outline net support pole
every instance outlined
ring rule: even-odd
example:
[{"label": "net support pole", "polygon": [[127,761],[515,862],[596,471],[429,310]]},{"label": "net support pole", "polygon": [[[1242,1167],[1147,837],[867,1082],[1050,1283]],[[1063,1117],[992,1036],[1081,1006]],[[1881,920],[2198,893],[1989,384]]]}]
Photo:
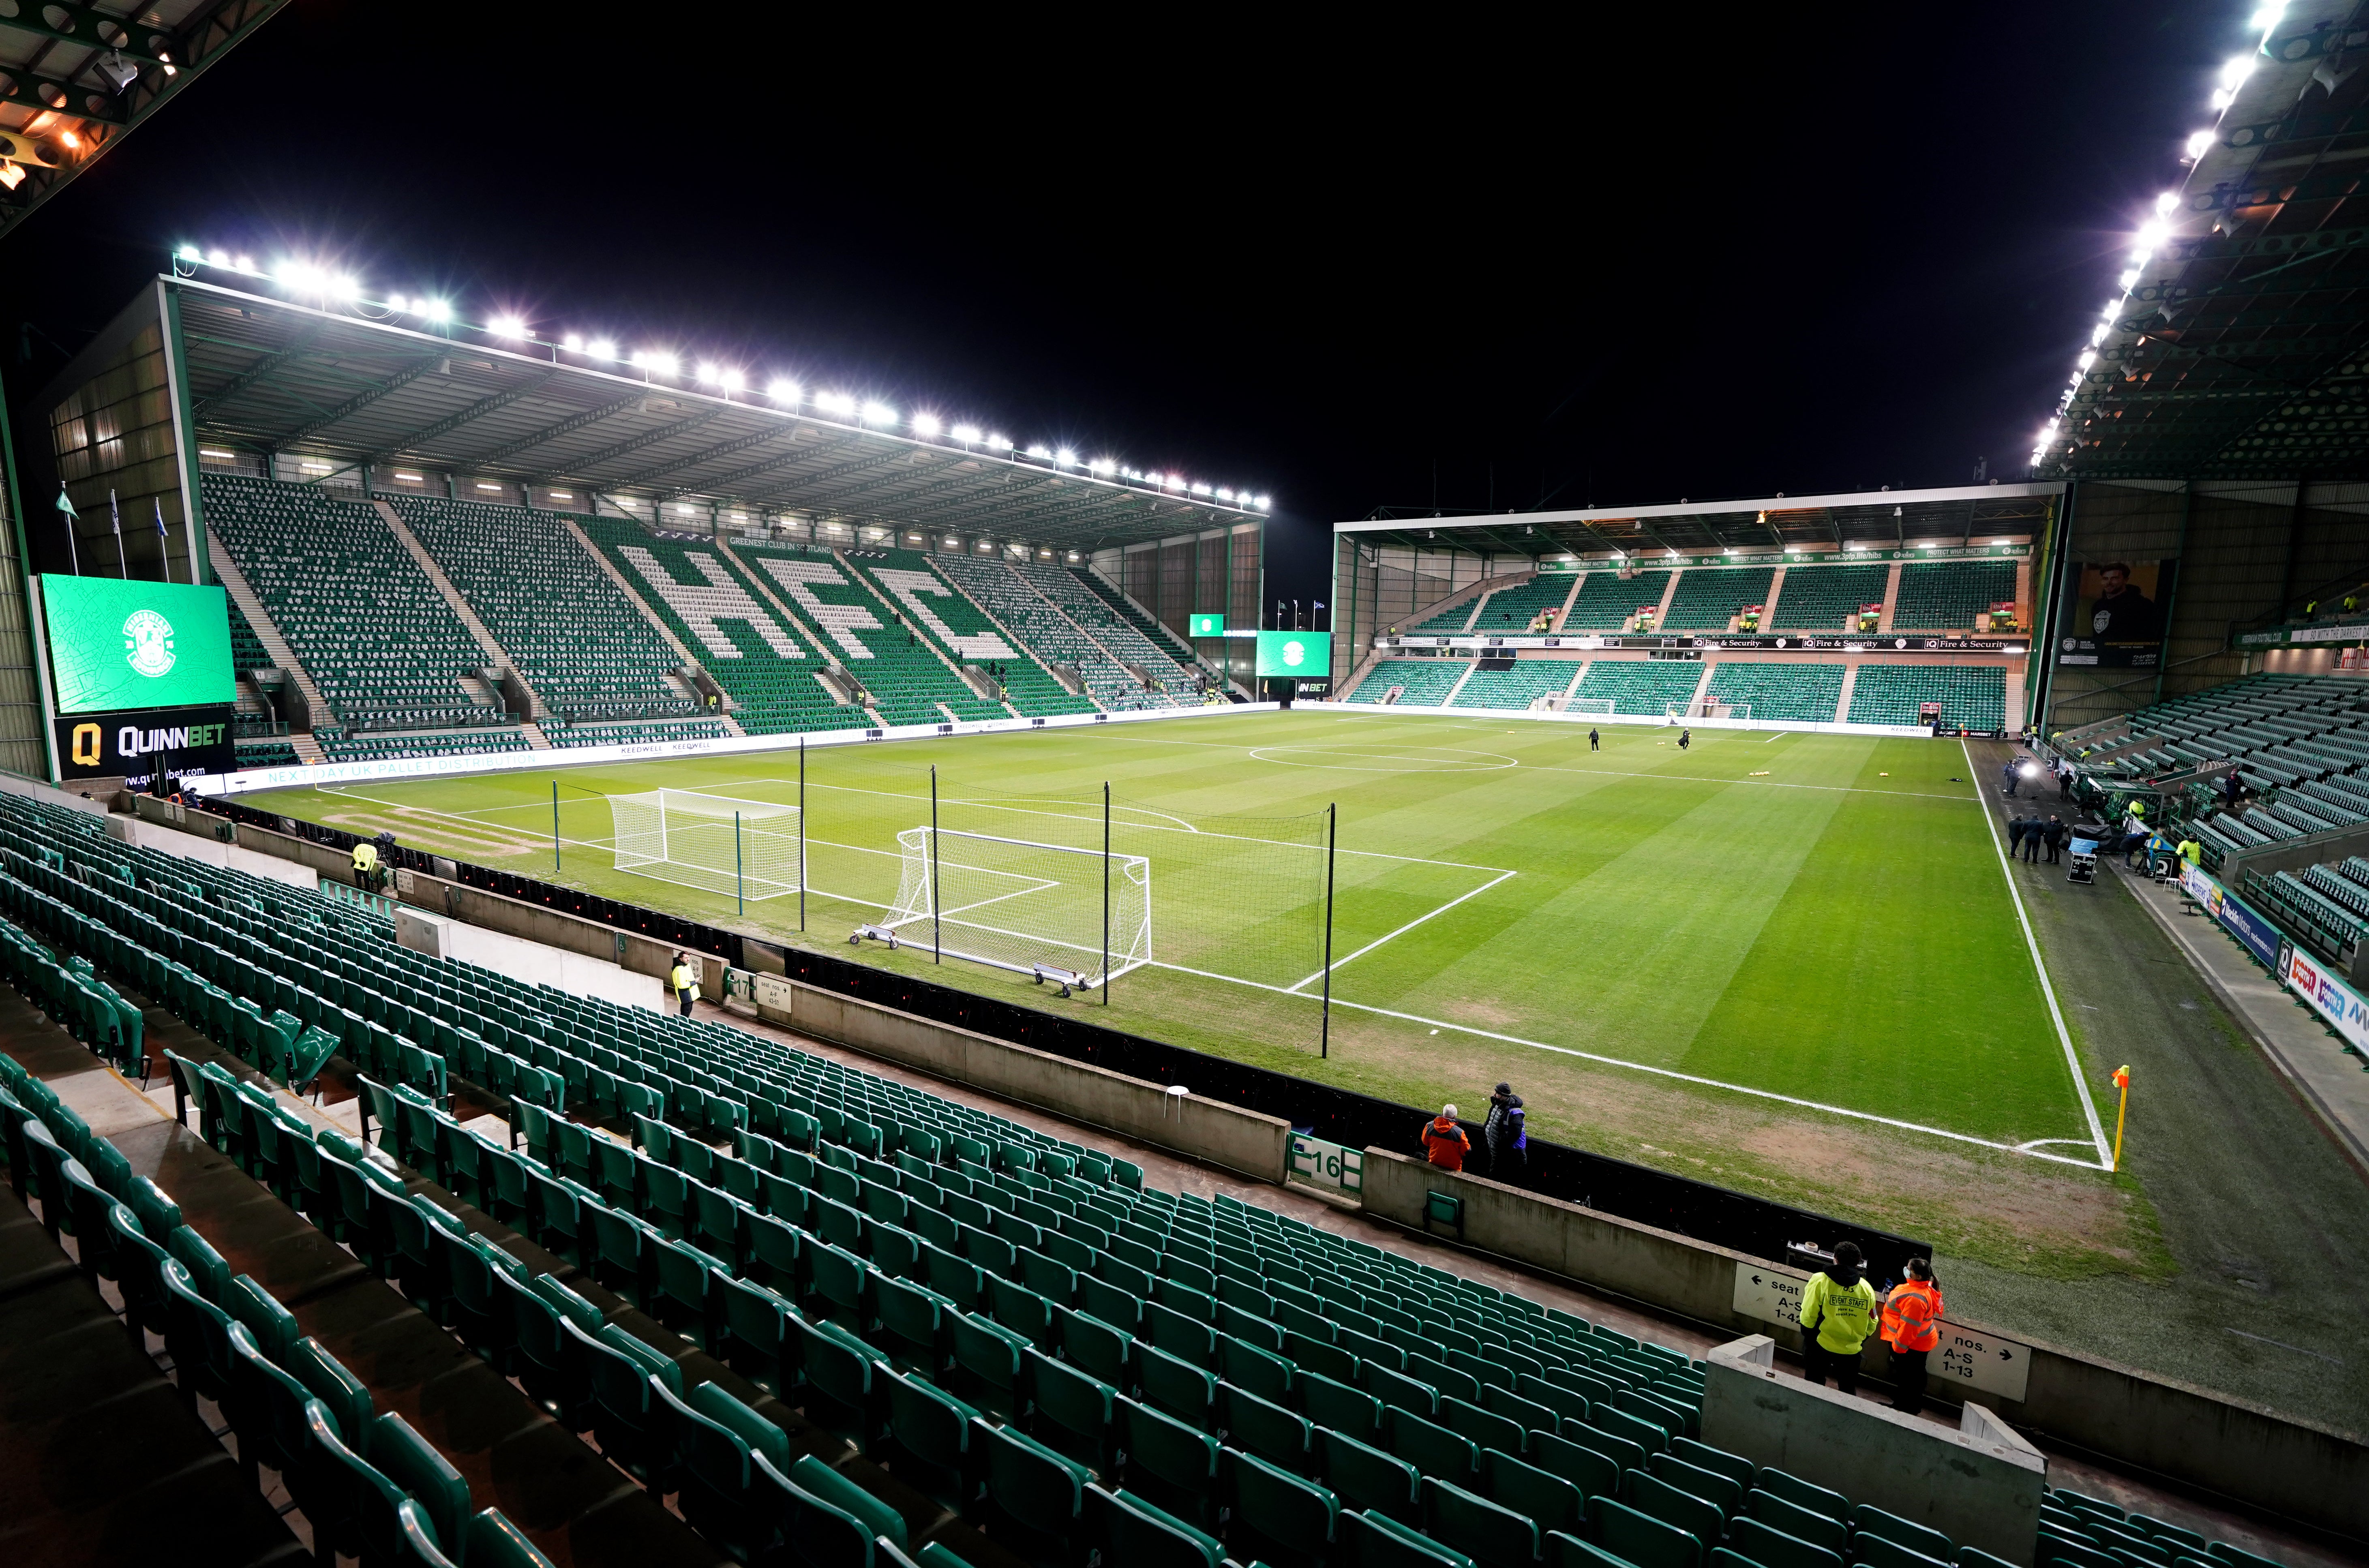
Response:
[{"label": "net support pole", "polygon": [[802,933],[806,929],[807,872],[806,773],[806,738],[802,733],[799,740],[798,761],[798,797],[799,818],[798,864],[799,929]]},{"label": "net support pole", "polygon": [[940,911],[941,899],[940,895],[937,771],[933,763],[930,771],[932,819],[930,884],[929,892],[933,922],[933,963],[942,963],[943,956]]},{"label": "net support pole", "polygon": [[745,882],[744,878],[740,810],[736,809],[734,813],[734,824],[736,898],[737,911],[745,917]]},{"label": "net support pole", "polygon": [[1334,849],[1337,821],[1337,802],[1328,804],[1327,819],[1325,910],[1322,997],[1320,1014],[1320,1059],[1329,1059],[1330,977],[1333,958]]},{"label": "net support pole", "polygon": [[1102,924],[1103,944],[1102,979],[1103,1002],[1106,1008],[1111,982],[1110,963],[1110,788],[1106,780],[1103,784],[1104,807],[1104,841],[1102,868],[1103,894],[1103,914]]},{"label": "net support pole", "polygon": [[554,864],[555,872],[559,871],[561,852],[558,786],[555,778],[552,784]]}]

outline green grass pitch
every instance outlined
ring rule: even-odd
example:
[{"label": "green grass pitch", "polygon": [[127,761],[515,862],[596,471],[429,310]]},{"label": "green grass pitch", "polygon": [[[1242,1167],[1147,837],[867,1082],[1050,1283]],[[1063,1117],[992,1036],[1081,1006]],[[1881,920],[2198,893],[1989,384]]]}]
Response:
[{"label": "green grass pitch", "polygon": [[[847,945],[854,924],[879,918],[898,887],[897,833],[929,821],[929,768],[937,768],[943,826],[1095,848],[1104,782],[1116,799],[1114,849],[1150,863],[1153,963],[1118,975],[1107,996],[1061,1001],[1013,973],[948,961],[936,979],[1050,1008],[1090,1008],[1114,1026],[1297,1072],[1426,1099],[1451,1093],[1477,1106],[1488,1085],[1432,1082],[1425,1061],[1443,1044],[1488,1047],[1505,1076],[1533,1081],[1573,1051],[1707,1095],[1742,1091],[1810,1103],[1788,1114],[1878,1117],[1988,1143],[2089,1159],[2089,1125],[1985,816],[1966,752],[1954,741],[1700,730],[1684,754],[1673,728],[1605,725],[1596,752],[1579,726],[1304,708],[1299,711],[814,750],[807,757],[807,882],[803,936],[795,895],[750,903],[612,869],[607,795],[670,786],[773,803],[797,799],[795,752],[766,752],[273,792],[248,802],[528,875],[553,876],[554,780],[558,781],[559,880],[748,932],[900,968],[932,968],[927,952]],[[1332,1060],[1316,1061],[1322,916],[1322,811],[1338,803]]]}]

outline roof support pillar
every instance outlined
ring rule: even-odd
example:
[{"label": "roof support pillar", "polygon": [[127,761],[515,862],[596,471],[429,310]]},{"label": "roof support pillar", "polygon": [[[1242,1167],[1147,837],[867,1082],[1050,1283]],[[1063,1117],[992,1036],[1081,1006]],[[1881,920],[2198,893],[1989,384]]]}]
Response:
[{"label": "roof support pillar", "polygon": [[2171,635],[2180,579],[2185,574],[2184,550],[2192,511],[2194,483],[2192,478],[2183,482],[2181,512],[2174,553],[2174,578],[2171,591],[2167,595],[2163,613],[2164,639],[2158,652],[2157,676],[2150,705],[2162,702],[2165,675],[2168,671]]}]

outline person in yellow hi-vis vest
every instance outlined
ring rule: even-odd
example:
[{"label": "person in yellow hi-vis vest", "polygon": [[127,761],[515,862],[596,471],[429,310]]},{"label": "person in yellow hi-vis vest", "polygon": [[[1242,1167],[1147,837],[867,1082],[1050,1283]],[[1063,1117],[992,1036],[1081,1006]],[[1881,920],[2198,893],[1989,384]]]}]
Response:
[{"label": "person in yellow hi-vis vest", "polygon": [[352,851],[352,874],[355,887],[366,891],[372,890],[377,878],[379,861],[378,853],[374,841],[364,840],[357,842]]},{"label": "person in yellow hi-vis vest", "polygon": [[1854,1393],[1862,1345],[1877,1328],[1878,1298],[1873,1288],[1861,1275],[1862,1253],[1856,1244],[1846,1241],[1835,1248],[1834,1263],[1806,1282],[1799,1321],[1805,1333],[1803,1375],[1808,1380],[1823,1385],[1830,1376],[1841,1392]]},{"label": "person in yellow hi-vis vest", "polygon": [[687,954],[678,953],[669,977],[670,989],[679,1001],[681,1016],[692,1016],[693,1003],[698,996],[697,970],[692,967]]}]

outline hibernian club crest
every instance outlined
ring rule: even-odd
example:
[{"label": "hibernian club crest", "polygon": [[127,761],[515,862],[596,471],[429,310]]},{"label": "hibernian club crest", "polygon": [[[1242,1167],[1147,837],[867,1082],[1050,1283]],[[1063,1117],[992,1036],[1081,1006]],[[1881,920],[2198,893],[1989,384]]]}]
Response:
[{"label": "hibernian club crest", "polygon": [[161,614],[148,608],[136,611],[123,624],[128,660],[134,670],[145,677],[159,677],[167,673],[176,663],[172,626]]}]

